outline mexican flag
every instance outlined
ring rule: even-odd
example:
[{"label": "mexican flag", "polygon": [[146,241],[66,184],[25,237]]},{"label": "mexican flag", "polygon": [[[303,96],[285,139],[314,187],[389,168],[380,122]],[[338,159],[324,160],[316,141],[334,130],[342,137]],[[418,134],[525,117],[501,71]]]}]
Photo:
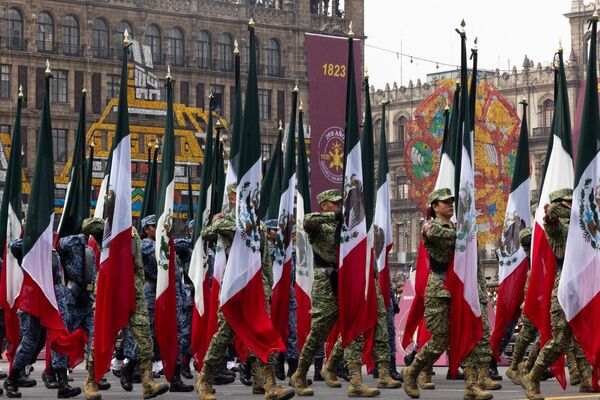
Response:
[{"label": "mexican flag", "polygon": [[387,151],[385,109],[387,103],[382,103],[382,116],[379,143],[379,156],[377,188],[373,228],[374,236],[374,252],[378,273],[379,286],[383,297],[386,309],[388,309],[391,303],[390,290],[390,273],[389,269],[388,256],[393,246],[393,238],[391,224],[390,181]]},{"label": "mexican flag", "polygon": [[173,116],[173,85],[169,69],[167,80],[167,106],[166,127],[163,142],[163,148],[157,204],[157,209],[160,213],[156,226],[156,241],[155,252],[157,264],[157,275],[155,309],[155,332],[160,351],[166,379],[170,381],[173,376],[179,352],[178,345],[178,339],[175,269],[175,249],[172,231],[174,219],[175,159],[175,141]]},{"label": "mexican flag", "polygon": [[589,50],[585,96],[583,106],[581,132],[579,139],[578,155],[575,170],[575,186],[564,263],[558,290],[558,298],[576,338],[591,364],[594,375],[592,381],[596,390],[600,390],[598,383],[600,376],[600,342],[598,334],[600,323],[598,319],[600,312],[600,235],[598,231],[600,224],[598,213],[597,188],[600,181],[600,128],[597,83],[596,51],[598,15],[596,11],[591,19],[592,29]]},{"label": "mexican flag", "polygon": [[304,133],[302,102],[300,102],[298,121],[298,140],[296,201],[296,267],[295,292],[297,307],[297,326],[298,348],[300,352],[310,331],[311,321],[310,311],[311,307],[311,293],[314,276],[314,265],[312,248],[308,236],[303,227],[303,223],[305,215],[311,212],[310,189],[307,156]]},{"label": "mexican flag", "polygon": [[369,193],[373,187],[366,187],[363,175],[363,160],[359,138],[359,115],[357,107],[357,101],[353,47],[354,35],[350,31],[348,39],[348,53],[345,137],[343,190],[343,202],[342,206],[343,222],[340,236],[339,257],[338,299],[339,317],[338,321],[344,347],[376,324],[376,294],[374,288],[372,261],[367,234],[367,211],[366,198],[370,197],[372,203],[372,193]]},{"label": "mexican flag", "polygon": [[141,232],[141,220],[147,216],[152,215],[156,215],[157,209],[156,200],[157,202],[157,183],[158,165],[159,143],[154,143],[154,150],[152,162],[148,164],[148,171],[145,184],[142,205],[142,209],[138,223],[138,228]]},{"label": "mexican flag", "polygon": [[[475,187],[473,161],[473,130],[470,125],[469,95],[465,84],[467,81],[466,42],[465,30],[461,28],[461,80],[463,87],[460,97],[459,111],[460,120],[459,131],[462,138],[462,144],[460,160],[456,165],[455,197],[456,211],[456,230],[457,234],[454,260],[449,267],[446,278],[445,287],[451,292],[450,319],[450,373],[454,375],[461,361],[474,347],[481,338],[483,333],[480,306],[478,294],[477,269],[477,231],[475,213]],[[475,96],[474,91],[470,95]]]},{"label": "mexican flag", "polygon": [[128,325],[130,315],[135,309],[134,269],[132,251],[131,171],[131,142],[130,138],[127,93],[127,71],[128,41],[126,32],[124,41],[120,82],[119,101],[115,134],[109,160],[111,173],[107,175],[108,179],[105,203],[103,204],[105,224],[97,282],[96,308],[94,318],[94,343],[95,377],[97,381],[108,371],[118,332]]},{"label": "mexican flag", "polygon": [[86,182],[85,172],[86,144],[85,146],[86,124],[85,116],[86,98],[86,92],[84,88],[81,95],[81,105],[79,115],[79,119],[72,159],[70,175],[70,180],[67,186],[64,206],[57,232],[57,241],[61,238],[67,236],[81,233],[83,220],[89,215],[89,202],[86,206],[85,182]]},{"label": "mexican flag", "polygon": [[[427,283],[430,271],[430,263],[429,254],[425,247],[422,239],[420,239],[416,258],[415,289],[415,294],[407,316],[404,334],[402,340],[402,346],[405,350],[413,340],[414,333],[418,330],[418,342],[421,347],[429,340],[431,336],[424,323],[425,293]],[[434,190],[445,188],[449,188],[453,193],[454,189],[454,182],[456,155],[457,143],[460,144],[461,135],[458,135],[460,86],[457,83],[454,93],[452,105],[453,105],[451,117],[447,106],[444,113],[445,121],[442,148],[438,173]]]},{"label": "mexican flag", "polygon": [[[54,210],[54,167],[49,95],[51,74],[48,61],[45,82],[45,93],[37,144],[35,169],[31,187],[26,223],[23,235],[23,257],[21,265],[24,272],[21,293],[18,297],[17,307],[21,310],[39,318],[41,325],[47,329],[47,340],[51,348],[59,353],[67,355],[70,367],[76,365],[83,360],[86,335],[81,328],[70,334],[63,322],[58,306],[53,284],[52,257]],[[19,149],[15,149],[15,156],[20,155]],[[13,171],[20,176],[20,171]]]},{"label": "mexican flag", "polygon": [[527,117],[526,110],[527,104],[524,100],[520,134],[510,192],[508,200],[504,225],[500,246],[497,252],[499,267],[499,283],[494,330],[490,338],[492,353],[496,359],[500,360],[500,343],[505,334],[506,330],[524,300],[524,291],[529,265],[528,255],[520,244],[519,231],[531,225],[530,196],[530,172]]},{"label": "mexican flag", "polygon": [[16,115],[11,140],[11,144],[3,195],[0,210],[0,249],[2,249],[3,257],[2,269],[0,281],[0,305],[4,311],[4,318],[6,330],[6,336],[10,344],[6,354],[11,366],[16,349],[20,341],[19,322],[16,304],[21,290],[23,279],[23,272],[9,248],[11,242],[20,238],[22,234],[21,218],[22,214],[22,175],[21,134],[21,111],[24,98],[21,90],[18,97]]},{"label": "mexican flag", "polygon": [[[550,317],[551,300],[556,270],[556,260],[545,234],[543,219],[545,215],[545,205],[550,203],[549,196],[553,191],[564,188],[571,188],[574,184],[574,174],[572,152],[570,113],[562,51],[559,49],[559,72],[556,76],[558,81],[556,85],[555,108],[551,131],[551,138],[546,156],[544,176],[533,226],[531,256],[531,269],[523,313],[528,317],[540,332],[540,345],[543,346],[552,336]],[[564,371],[564,357],[560,357],[550,368],[563,388],[567,387]]]},{"label": "mexican flag", "polygon": [[210,287],[209,263],[206,244],[201,237],[202,229],[209,224],[210,205],[211,201],[213,168],[213,117],[213,98],[211,93],[209,101],[208,117],[200,191],[197,203],[197,210],[192,239],[192,254],[189,271],[189,276],[195,287],[192,320],[192,339],[191,344],[192,354],[198,365],[202,365],[203,360],[212,336],[207,330],[208,323],[207,312],[209,307],[211,294]]},{"label": "mexican flag", "polygon": [[236,166],[236,175],[238,179],[236,198],[236,223],[237,227],[224,274],[220,296],[221,311],[239,339],[262,360],[266,362],[270,353],[285,350],[285,346],[274,328],[266,311],[266,300],[262,283],[261,260],[262,256],[259,229],[258,208],[259,202],[261,167],[260,138],[260,128],[258,108],[258,93],[256,69],[256,42],[254,30],[254,21],[249,22],[250,42],[250,60],[238,164]]},{"label": "mexican flag", "polygon": [[280,126],[278,133],[278,138],[272,151],[270,159],[265,172],[261,187],[260,198],[262,199],[259,208],[260,218],[263,222],[269,219],[276,219],[278,216],[281,191],[283,163],[282,160],[283,154],[282,150],[283,134],[283,128]]},{"label": "mexican flag", "polygon": [[283,173],[281,183],[278,217],[278,223],[276,244],[282,252],[272,260],[273,274],[273,286],[271,306],[271,317],[274,326],[285,344],[287,342],[289,331],[289,306],[291,286],[292,251],[293,247],[292,238],[292,228],[295,223],[294,213],[296,184],[296,153],[295,149],[296,113],[298,94],[298,89],[296,86],[292,93],[292,106],[286,141]]},{"label": "mexican flag", "polygon": [[[221,188],[222,202],[222,210],[225,211],[230,209],[229,201],[225,192],[227,187],[232,183],[237,182],[234,165],[236,165],[239,153],[239,146],[241,134],[242,116],[242,91],[240,77],[240,56],[236,40],[234,52],[235,78],[235,103],[234,116],[231,131],[231,139],[228,166],[223,187]],[[221,240],[219,237],[215,251],[215,257],[208,315],[208,326],[206,340],[206,346],[208,346],[213,335],[217,332],[218,326],[218,319],[219,299],[220,289],[227,261],[227,257]]]}]

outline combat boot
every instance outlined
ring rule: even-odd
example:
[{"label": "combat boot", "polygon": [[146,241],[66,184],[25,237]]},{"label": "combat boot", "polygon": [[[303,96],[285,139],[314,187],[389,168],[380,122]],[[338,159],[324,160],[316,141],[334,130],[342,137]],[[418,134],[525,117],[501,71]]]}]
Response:
[{"label": "combat boot", "polygon": [[21,394],[18,389],[18,379],[20,374],[20,370],[12,369],[9,374],[8,378],[4,381],[4,387],[6,391],[7,397],[12,398],[21,398]]},{"label": "combat boot", "polygon": [[275,376],[276,374],[277,379],[281,380],[285,380],[286,376],[285,371],[285,357],[284,353],[280,352],[279,352],[277,356],[276,367]]},{"label": "combat boot", "polygon": [[263,365],[261,369],[264,377],[264,386],[265,400],[286,400],[294,397],[295,393],[293,389],[289,388],[284,388],[278,385],[277,386],[275,373],[273,365]]},{"label": "combat boot", "polygon": [[212,378],[211,374],[206,372],[206,368],[203,368],[201,373],[198,376],[196,382],[196,388],[198,392],[200,400],[214,400],[216,399],[214,395],[214,390],[212,386]]},{"label": "combat boot", "polygon": [[140,365],[142,372],[143,398],[148,399],[156,397],[165,393],[169,390],[169,385],[166,383],[162,383],[158,384],[153,381],[152,368],[152,363],[148,360],[141,360]]},{"label": "combat boot", "polygon": [[335,369],[331,364],[329,359],[322,368],[320,374],[324,381],[325,381],[326,385],[332,388],[339,388],[342,386],[340,381],[339,381],[336,372],[335,374]]},{"label": "combat boot", "polygon": [[71,387],[68,383],[67,368],[57,368],[55,370],[59,386],[58,389],[58,393],[57,398],[69,398],[77,396],[81,393],[81,388],[77,387]]},{"label": "combat boot", "polygon": [[433,390],[435,389],[435,385],[432,381],[431,374],[433,368],[434,367],[430,366],[425,368],[419,373],[417,380],[418,385],[420,389],[427,390]]},{"label": "combat boot", "polygon": [[526,374],[521,376],[521,384],[525,391],[526,395],[529,400],[544,400],[544,396],[540,392],[540,381],[541,375],[543,370],[538,365],[534,365],[530,372]]},{"label": "combat boot", "polygon": [[492,399],[493,395],[488,392],[483,390],[478,384],[478,376],[477,369],[472,366],[462,367],[465,375],[465,385],[464,400],[485,400]]},{"label": "combat boot", "polygon": [[132,391],[133,387],[132,378],[135,368],[137,361],[133,359],[129,359],[121,368],[120,381],[121,386],[124,390],[128,392]]},{"label": "combat boot", "polygon": [[57,379],[56,374],[53,368],[49,367],[44,370],[42,374],[42,380],[44,384],[47,389],[58,389],[59,385]]},{"label": "combat boot", "polygon": [[379,362],[377,366],[378,374],[377,387],[385,389],[393,389],[401,387],[401,382],[394,379],[390,376],[390,367],[388,362],[382,361],[384,362]]},{"label": "combat boot", "polygon": [[100,400],[102,396],[99,392],[99,388],[95,381],[95,376],[93,364],[89,362],[88,367],[88,374],[86,379],[84,383],[83,392],[85,400]]},{"label": "combat boot", "polygon": [[347,365],[350,378],[350,384],[348,390],[348,397],[373,397],[377,396],[381,393],[378,389],[372,388],[365,384],[362,379],[361,370],[361,365],[357,363],[350,363]]},{"label": "combat boot", "polygon": [[391,356],[390,359],[390,375],[394,380],[402,382],[402,377],[400,373],[398,372],[396,364],[396,360],[395,356]]},{"label": "combat boot", "polygon": [[296,393],[300,396],[313,396],[314,394],[313,390],[308,387],[306,377],[310,364],[306,363],[302,358],[299,361],[298,367],[296,371],[290,379],[290,384],[294,389]]},{"label": "combat boot", "polygon": [[263,369],[261,364],[256,359],[251,362],[252,387],[252,394],[264,394],[265,390],[264,386],[266,377]]},{"label": "combat boot", "polygon": [[570,383],[573,387],[574,386],[578,385],[581,381],[579,371],[573,352],[569,352],[566,354],[566,358],[569,372]]},{"label": "combat boot", "polygon": [[577,365],[577,369],[579,373],[580,380],[579,393],[593,393],[597,392],[592,385],[592,377],[591,368],[587,361],[588,360],[577,360],[576,365]]},{"label": "combat boot", "polygon": [[417,399],[420,397],[420,393],[419,388],[417,382],[418,373],[415,374],[415,370],[411,362],[411,366],[403,368],[401,372],[403,379],[404,388],[405,392],[409,397]]},{"label": "combat boot", "polygon": [[316,357],[314,361],[314,370],[313,381],[317,382],[318,381],[322,381],[325,379],[320,375],[323,366],[324,360],[322,357]]},{"label": "combat boot", "polygon": [[169,389],[170,392],[190,392],[194,390],[194,386],[185,384],[181,379],[181,367],[178,365],[176,365],[173,377],[170,382]]},{"label": "combat boot", "polygon": [[481,363],[477,365],[478,385],[482,390],[498,390],[502,388],[502,385],[498,382],[493,380],[490,376],[490,371],[488,363]]},{"label": "combat boot", "polygon": [[506,376],[516,385],[520,385],[521,383],[521,379],[518,366],[517,364],[511,363],[506,372]]}]

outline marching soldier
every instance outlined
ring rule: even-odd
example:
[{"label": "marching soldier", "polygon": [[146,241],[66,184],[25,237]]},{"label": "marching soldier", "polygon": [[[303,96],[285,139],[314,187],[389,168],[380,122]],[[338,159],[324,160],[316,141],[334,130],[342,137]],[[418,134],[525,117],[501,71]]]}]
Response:
[{"label": "marching soldier", "polygon": [[[318,350],[322,346],[338,317],[337,279],[338,261],[338,250],[337,235],[338,225],[342,223],[341,203],[342,197],[337,189],[323,191],[316,197],[322,211],[305,215],[304,226],[314,251],[315,271],[312,293],[311,330],[303,347],[297,370],[292,376],[290,382],[299,396],[311,396],[315,393],[308,387],[306,377],[309,368]],[[369,387],[362,381],[361,366],[363,340],[361,336],[348,345],[344,350],[344,358],[351,376],[348,395],[352,397],[372,397],[380,394],[379,390]],[[332,372],[326,372],[328,377]]]}]

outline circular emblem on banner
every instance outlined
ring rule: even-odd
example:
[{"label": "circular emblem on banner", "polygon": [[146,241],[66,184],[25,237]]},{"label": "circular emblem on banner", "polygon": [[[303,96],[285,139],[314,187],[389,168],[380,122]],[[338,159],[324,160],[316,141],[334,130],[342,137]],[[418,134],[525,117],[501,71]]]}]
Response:
[{"label": "circular emblem on banner", "polygon": [[319,166],[324,176],[331,182],[339,185],[343,179],[344,144],[344,132],[342,128],[338,127],[330,127],[324,132],[319,141]]}]

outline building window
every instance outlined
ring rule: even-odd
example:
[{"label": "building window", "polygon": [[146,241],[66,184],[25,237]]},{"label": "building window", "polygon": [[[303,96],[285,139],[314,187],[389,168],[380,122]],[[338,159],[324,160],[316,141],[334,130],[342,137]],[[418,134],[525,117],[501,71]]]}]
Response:
[{"label": "building window", "polygon": [[10,134],[10,125],[0,124],[0,133],[3,134]]},{"label": "building window", "polygon": [[394,120],[394,129],[395,137],[393,141],[402,142],[406,140],[406,127],[407,119],[405,116],[401,116]]},{"label": "building window", "polygon": [[21,14],[18,10],[14,8],[9,8],[7,15],[7,26],[8,48],[14,50],[24,50],[23,39],[23,18]]},{"label": "building window", "polygon": [[93,23],[92,28],[92,46],[91,48],[93,56],[97,58],[109,58],[109,32],[108,27],[105,21],[100,18],[96,18]]},{"label": "building window", "polygon": [[146,30],[144,44],[150,47],[152,54],[152,58],[153,64],[160,65],[161,63],[161,53],[162,49],[161,40],[161,34],[159,28],[155,25],[150,25]]},{"label": "building window", "polygon": [[118,75],[107,75],[107,101],[111,99],[116,98],[119,96],[119,92],[120,76]]},{"label": "building window", "polygon": [[11,66],[6,64],[0,64],[0,98],[6,99],[10,98],[10,92]]},{"label": "building window", "polygon": [[[114,39],[116,53],[119,60],[122,60],[123,53],[122,49],[123,45],[124,33],[126,29],[130,40],[132,40],[134,36],[132,26],[129,22],[125,21],[121,21],[118,25],[113,35]],[[130,46],[128,49],[128,56],[131,60],[132,54]]]},{"label": "building window", "polygon": [[197,36],[196,40],[197,48],[197,66],[202,69],[210,69],[210,59],[211,55],[210,36],[208,32],[204,31],[200,31]]},{"label": "building window", "polygon": [[261,143],[261,156],[263,163],[265,163],[269,161],[271,156],[271,144],[263,143]]},{"label": "building window", "polygon": [[397,188],[398,196],[397,198],[401,200],[405,200],[408,199],[408,191],[409,187],[408,183],[398,183]]},{"label": "building window", "polygon": [[80,55],[80,47],[79,49],[80,36],[79,25],[77,20],[73,15],[68,15],[63,19],[62,32],[62,48],[63,54],[68,55]]},{"label": "building window", "polygon": [[179,28],[174,28],[169,31],[168,38],[168,51],[169,61],[171,65],[176,66],[184,66],[184,36],[182,32]]},{"label": "building window", "polygon": [[259,116],[261,120],[271,120],[271,96],[272,90],[258,89],[259,109]]},{"label": "building window", "polygon": [[37,50],[41,52],[52,52],[54,45],[54,25],[52,17],[46,12],[43,12],[38,15],[37,30]]},{"label": "building window", "polygon": [[52,129],[53,151],[54,161],[57,162],[66,163],[67,159],[67,129]]},{"label": "building window", "polygon": [[67,103],[68,101],[68,71],[64,70],[53,70],[53,77],[50,81],[50,98],[52,102]]},{"label": "building window", "polygon": [[270,39],[267,43],[265,50],[265,57],[266,71],[267,75],[272,76],[281,76],[281,66],[280,47],[278,42],[274,39]]},{"label": "building window", "polygon": [[213,96],[213,102],[214,112],[219,116],[223,115],[224,97],[224,86],[220,85],[210,85],[210,92]]},{"label": "building window", "polygon": [[543,102],[542,107],[542,127],[551,127],[554,109],[554,103],[551,99],[547,99]]},{"label": "building window", "polygon": [[230,35],[226,33],[220,35],[218,43],[217,66],[218,70],[223,71],[229,72],[233,71],[233,60],[232,56],[233,52],[233,41]]}]

